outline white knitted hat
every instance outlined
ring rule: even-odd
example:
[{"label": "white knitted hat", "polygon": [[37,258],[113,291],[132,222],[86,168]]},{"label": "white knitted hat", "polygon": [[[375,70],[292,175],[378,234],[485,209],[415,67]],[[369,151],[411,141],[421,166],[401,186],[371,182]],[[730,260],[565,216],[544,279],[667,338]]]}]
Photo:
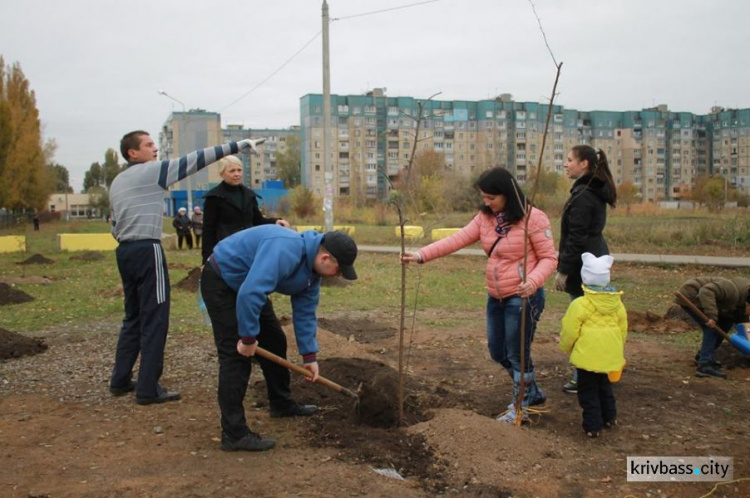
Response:
[{"label": "white knitted hat", "polygon": [[606,286],[610,283],[610,269],[614,261],[613,257],[609,255],[605,255],[597,258],[592,254],[587,252],[581,255],[583,263],[581,274],[582,281],[585,285]]}]

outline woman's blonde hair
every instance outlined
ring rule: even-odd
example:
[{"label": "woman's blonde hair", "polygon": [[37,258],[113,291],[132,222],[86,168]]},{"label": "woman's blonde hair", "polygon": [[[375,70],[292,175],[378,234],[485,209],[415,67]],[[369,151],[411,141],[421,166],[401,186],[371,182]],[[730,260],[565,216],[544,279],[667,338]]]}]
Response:
[{"label": "woman's blonde hair", "polygon": [[218,172],[222,176],[227,167],[231,164],[239,165],[241,167],[243,166],[242,161],[236,156],[231,155],[225,157],[218,161],[219,168]]}]

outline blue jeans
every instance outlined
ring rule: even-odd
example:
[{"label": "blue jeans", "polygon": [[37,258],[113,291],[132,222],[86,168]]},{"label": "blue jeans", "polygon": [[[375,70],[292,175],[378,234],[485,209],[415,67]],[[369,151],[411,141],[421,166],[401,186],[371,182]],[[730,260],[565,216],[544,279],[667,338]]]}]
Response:
[{"label": "blue jeans", "polygon": [[[501,300],[488,296],[486,313],[487,319],[487,328],[488,346],[491,358],[509,371],[521,372],[520,357],[520,333],[522,302],[522,298],[514,295]],[[545,296],[544,289],[540,288],[535,294],[529,297],[526,309],[525,336],[525,359],[524,372],[533,372],[533,364],[530,354],[530,350],[537,324],[545,305]]]}]

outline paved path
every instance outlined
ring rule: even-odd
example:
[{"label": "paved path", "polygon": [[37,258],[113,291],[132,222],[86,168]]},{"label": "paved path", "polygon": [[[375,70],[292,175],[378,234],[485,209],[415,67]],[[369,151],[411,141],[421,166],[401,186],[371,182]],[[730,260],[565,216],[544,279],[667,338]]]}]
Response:
[{"label": "paved path", "polygon": [[[737,268],[739,267],[750,268],[750,258],[685,255],[666,255],[617,253],[613,255],[615,261],[630,262],[703,265],[718,266]],[[398,253],[401,248],[393,246],[382,246],[360,245],[357,247],[362,251],[368,252],[391,253]],[[455,253],[460,255],[479,256],[486,257],[485,253],[479,249],[462,249]]]}]

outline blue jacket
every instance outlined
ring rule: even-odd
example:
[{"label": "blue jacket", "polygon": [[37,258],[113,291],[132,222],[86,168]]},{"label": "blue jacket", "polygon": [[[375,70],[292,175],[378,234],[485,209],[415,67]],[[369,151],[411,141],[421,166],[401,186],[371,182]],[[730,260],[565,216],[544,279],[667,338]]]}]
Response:
[{"label": "blue jacket", "polygon": [[316,338],[317,324],[316,310],[319,300],[321,277],[313,272],[313,263],[324,236],[314,231],[299,233],[277,225],[263,225],[240,231],[222,240],[215,246],[212,258],[224,282],[237,293],[236,310],[240,337],[256,337],[259,332],[259,316],[269,294],[276,292],[291,296],[294,330],[299,351],[302,356],[317,353],[318,347]]}]

